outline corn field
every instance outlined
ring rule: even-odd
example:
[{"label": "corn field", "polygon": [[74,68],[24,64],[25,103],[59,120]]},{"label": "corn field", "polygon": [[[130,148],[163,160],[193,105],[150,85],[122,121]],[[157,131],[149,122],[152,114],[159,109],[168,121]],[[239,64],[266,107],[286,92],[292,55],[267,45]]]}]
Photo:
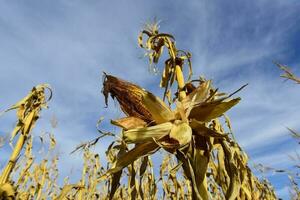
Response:
[{"label": "corn field", "polygon": [[[242,100],[235,95],[247,85],[232,89],[234,92],[227,94],[214,87],[212,81],[204,78],[192,79],[192,54],[177,48],[174,37],[170,34],[160,32],[158,23],[145,25],[138,38],[138,43],[148,57],[151,70],[157,71],[156,65],[163,64],[161,79],[159,86],[164,92],[161,98],[142,87],[105,72],[102,91],[107,106],[109,98],[116,99],[125,117],[118,119],[111,119],[111,125],[120,128],[120,133],[113,133],[102,131],[100,123],[98,132],[102,135],[75,148],[74,152],[82,150],[84,163],[80,180],[70,183],[68,179],[61,176],[57,166],[59,158],[50,153],[56,149],[56,141],[53,134],[46,134],[44,138],[49,145],[44,144],[47,153],[41,161],[37,161],[32,150],[33,144],[32,130],[38,121],[42,109],[47,109],[47,104],[52,98],[52,88],[46,84],[33,87],[27,96],[2,113],[15,111],[17,117],[15,126],[8,141],[13,147],[10,157],[0,175],[0,199],[53,199],[57,200],[68,199],[173,199],[217,200],[221,199],[236,200],[268,200],[277,199],[273,188],[267,180],[257,178],[249,167],[247,154],[242,149],[236,141],[232,132],[230,118],[224,114]],[[100,164],[99,154],[92,152],[89,147],[98,145],[103,137],[113,137],[114,141],[109,146],[106,151],[107,165]],[[154,172],[152,155],[160,153],[162,157],[158,174]],[[64,180],[64,184],[58,184],[59,180]],[[166,60],[161,60],[165,54]]]}]

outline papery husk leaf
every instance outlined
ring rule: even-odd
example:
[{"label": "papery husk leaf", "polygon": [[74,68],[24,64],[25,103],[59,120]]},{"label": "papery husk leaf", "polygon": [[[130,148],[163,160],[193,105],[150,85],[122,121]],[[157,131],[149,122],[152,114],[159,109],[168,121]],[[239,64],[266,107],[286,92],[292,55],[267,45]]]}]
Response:
[{"label": "papery husk leaf", "polygon": [[181,147],[187,144],[191,141],[192,135],[192,130],[188,123],[184,122],[178,122],[176,120],[169,134],[169,136],[170,138],[175,140],[178,141],[180,147]]},{"label": "papery husk leaf", "polygon": [[164,123],[148,127],[143,128],[131,129],[127,131],[124,131],[123,134],[124,141],[128,143],[138,143],[148,141],[153,141],[153,138],[158,139],[168,134],[170,134],[169,133],[173,126],[173,124],[169,122],[165,122],[167,123]]},{"label": "papery husk leaf", "polygon": [[189,121],[189,119],[188,119],[184,108],[182,103],[179,101],[177,101],[176,104],[175,115],[176,119],[181,119],[182,122],[184,122],[188,123]]},{"label": "papery husk leaf", "polygon": [[216,101],[209,102],[203,103],[196,105],[192,108],[190,113],[189,116],[190,119],[195,119],[202,122],[208,122],[213,119],[219,117],[228,110],[238,103],[241,99],[240,98],[236,98],[231,100],[221,102],[216,100]]},{"label": "papery husk leaf", "polygon": [[139,118],[135,117],[124,117],[124,118],[113,120],[111,120],[111,122],[112,124],[120,127],[124,129],[125,130],[133,129],[138,128],[144,127],[148,124],[146,122]]},{"label": "papery husk leaf", "polygon": [[207,97],[209,93],[209,90],[211,86],[211,81],[206,81],[202,83],[188,95],[187,96],[182,102],[183,105],[186,110],[193,107],[193,105],[195,105],[204,102]]},{"label": "papery husk leaf", "polygon": [[136,160],[143,157],[147,156],[153,153],[158,149],[158,145],[154,142],[147,142],[139,144],[138,144],[132,149],[118,158],[116,162],[112,168],[108,170],[105,174],[100,177],[99,181],[107,179],[109,176],[121,170],[125,167],[132,163]]},{"label": "papery husk leaf", "polygon": [[154,120],[153,119],[150,112],[149,111],[145,106],[142,101],[142,97],[147,93],[145,90],[138,86],[129,82],[125,81],[113,76],[105,74],[105,79],[103,83],[103,87],[102,92],[103,93],[105,97],[105,102],[107,106],[108,100],[108,95],[110,94],[112,98],[116,98],[119,103],[122,110],[127,116],[131,116],[134,117],[139,118],[148,123],[152,122]]},{"label": "papery husk leaf", "polygon": [[147,92],[143,94],[143,103],[144,105],[151,114],[156,123],[158,124],[170,121],[175,119],[175,117],[173,113],[167,105],[159,98],[155,96],[151,93],[149,92]]}]

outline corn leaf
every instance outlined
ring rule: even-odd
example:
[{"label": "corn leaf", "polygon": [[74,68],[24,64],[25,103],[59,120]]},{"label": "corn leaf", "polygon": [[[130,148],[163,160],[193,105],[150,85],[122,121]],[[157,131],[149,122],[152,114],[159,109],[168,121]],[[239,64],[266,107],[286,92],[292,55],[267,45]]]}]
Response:
[{"label": "corn leaf", "polygon": [[132,163],[136,160],[140,158],[144,157],[153,153],[158,149],[158,145],[154,142],[146,142],[144,143],[138,144],[132,149],[128,152],[119,157],[118,159],[112,168],[108,170],[105,174],[100,177],[99,181],[106,179],[111,175],[121,170],[125,167]]},{"label": "corn leaf", "polygon": [[193,119],[192,121],[191,119],[190,125],[194,132],[196,134],[200,136],[211,137],[220,138],[228,136],[229,135],[224,134],[220,132],[218,132],[205,126],[205,123],[201,122],[198,121]]},{"label": "corn leaf", "polygon": [[189,115],[189,118],[195,119],[202,122],[208,122],[213,119],[219,117],[224,113],[235,105],[240,101],[240,98],[236,98],[231,100],[222,102],[215,100],[217,101],[208,102],[196,105],[193,107]]}]

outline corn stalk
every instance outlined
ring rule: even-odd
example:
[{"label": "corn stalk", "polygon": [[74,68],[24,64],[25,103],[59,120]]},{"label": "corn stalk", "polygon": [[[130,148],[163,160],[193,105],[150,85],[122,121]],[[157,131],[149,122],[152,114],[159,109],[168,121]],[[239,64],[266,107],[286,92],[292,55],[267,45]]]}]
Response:
[{"label": "corn stalk", "polygon": [[24,98],[20,101],[5,111],[3,112],[7,112],[11,110],[17,109],[17,113],[18,121],[16,126],[12,132],[10,141],[12,145],[12,143],[14,138],[19,134],[19,137],[7,164],[4,168],[0,177],[0,187],[4,186],[9,183],[9,178],[14,168],[25,143],[30,135],[30,133],[39,117],[40,112],[43,107],[47,107],[47,101],[51,99],[51,93],[48,100],[46,100],[45,93],[46,88],[52,91],[48,85],[39,85],[34,87],[30,93]]},{"label": "corn stalk", "polygon": [[40,110],[41,112],[42,107],[46,107],[45,93],[44,92],[45,88],[50,88],[46,85],[39,85],[33,88],[31,92],[23,99],[4,112],[10,111],[8,110],[18,109],[17,111],[18,121],[16,126],[11,134],[11,142],[13,141],[14,137],[20,133],[20,135],[11,155],[8,162],[1,175],[0,180],[0,184],[6,183],[16,163],[18,157],[27,139],[39,116]]}]

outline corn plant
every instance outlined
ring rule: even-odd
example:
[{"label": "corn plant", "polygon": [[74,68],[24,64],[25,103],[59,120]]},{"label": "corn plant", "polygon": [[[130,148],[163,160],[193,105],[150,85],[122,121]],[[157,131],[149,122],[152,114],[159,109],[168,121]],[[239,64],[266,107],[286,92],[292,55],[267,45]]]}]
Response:
[{"label": "corn plant", "polygon": [[[122,139],[125,144],[134,144],[133,148],[120,155],[113,165],[99,180],[104,180],[111,176],[115,179],[120,179],[120,174],[124,168],[134,164],[136,160],[145,158],[161,149],[176,157],[178,166],[183,169],[185,181],[189,182],[192,199],[214,199],[217,190],[219,195],[227,199],[276,199],[275,194],[270,185],[259,181],[252,173],[247,164],[248,159],[245,153],[236,142],[231,134],[226,133],[221,125],[220,120],[224,113],[239,102],[241,98],[231,98],[234,94],[244,87],[229,95],[220,92],[212,86],[212,82],[203,78],[196,80],[190,80],[192,72],[191,54],[176,48],[174,36],[166,33],[159,33],[159,25],[155,23],[146,26],[139,36],[139,45],[146,50],[151,64],[157,64],[165,47],[170,57],[165,61],[160,86],[165,89],[163,100],[166,96],[170,105],[175,103],[176,108],[172,110],[164,101],[150,92],[136,85],[113,76],[105,74],[105,79],[103,85],[103,93],[107,101],[109,94],[119,102],[122,110],[127,116],[120,119],[112,120],[112,124],[122,128]],[[185,65],[189,65],[189,76],[186,83],[183,71]],[[174,98],[172,94],[172,86],[177,82],[177,88]],[[225,116],[226,122],[230,130],[230,120]],[[147,37],[145,42],[143,36]]]},{"label": "corn plant", "polygon": [[[164,90],[163,98],[159,98],[149,91],[137,85],[105,73],[102,90],[107,106],[109,96],[117,100],[126,117],[111,120],[111,124],[121,129],[121,134],[106,132],[98,129],[100,135],[91,141],[78,145],[72,153],[76,153],[82,149],[83,159],[83,165],[80,180],[74,183],[70,183],[68,177],[64,177],[64,184],[59,186],[58,181],[63,179],[57,168],[58,156],[49,153],[44,155],[41,161],[37,162],[32,151],[33,137],[30,133],[39,116],[41,109],[47,106],[45,91],[49,86],[43,85],[35,86],[28,96],[6,111],[17,109],[18,122],[11,135],[10,142],[13,146],[14,137],[19,136],[11,156],[0,177],[0,199],[94,199],[193,199],[197,200],[218,199],[276,199],[272,186],[265,180],[260,180],[254,176],[248,165],[248,157],[235,140],[231,128],[230,120],[224,113],[238,104],[241,99],[232,97],[245,86],[230,94],[223,93],[212,86],[212,81],[202,78],[191,80],[192,70],[191,53],[177,49],[174,36],[167,33],[160,33],[158,23],[146,25],[138,37],[139,45],[146,50],[146,54],[149,58],[150,64],[155,70],[165,49],[169,57],[165,60],[160,85]],[[105,152],[107,162],[106,166],[102,165],[98,154],[92,151],[91,147],[99,143],[100,139],[108,136],[114,139]],[[47,152],[54,152],[56,141],[52,133],[44,135],[48,138],[42,138],[43,141],[48,141]],[[156,174],[151,154],[160,154],[162,158],[158,174]],[[187,72],[188,78],[183,75]],[[221,126],[224,121],[226,126]],[[24,154],[20,155],[23,148]]]},{"label": "corn plant", "polygon": [[[30,133],[36,122],[38,120],[41,109],[47,107],[47,101],[50,100],[52,95],[51,90],[49,86],[44,84],[45,85],[39,85],[33,88],[31,92],[24,98],[20,101],[9,108],[5,112],[12,110],[17,110],[17,116],[18,120],[16,125],[11,134],[10,143],[12,145],[14,138],[19,135],[18,139],[14,147],[8,162],[4,168],[0,177],[0,193],[7,198],[11,198],[15,192],[14,188],[11,184],[10,179],[11,174],[15,167],[19,156],[25,144],[30,137]],[[45,94],[45,89],[49,89],[50,93],[49,99],[47,100]]]}]

